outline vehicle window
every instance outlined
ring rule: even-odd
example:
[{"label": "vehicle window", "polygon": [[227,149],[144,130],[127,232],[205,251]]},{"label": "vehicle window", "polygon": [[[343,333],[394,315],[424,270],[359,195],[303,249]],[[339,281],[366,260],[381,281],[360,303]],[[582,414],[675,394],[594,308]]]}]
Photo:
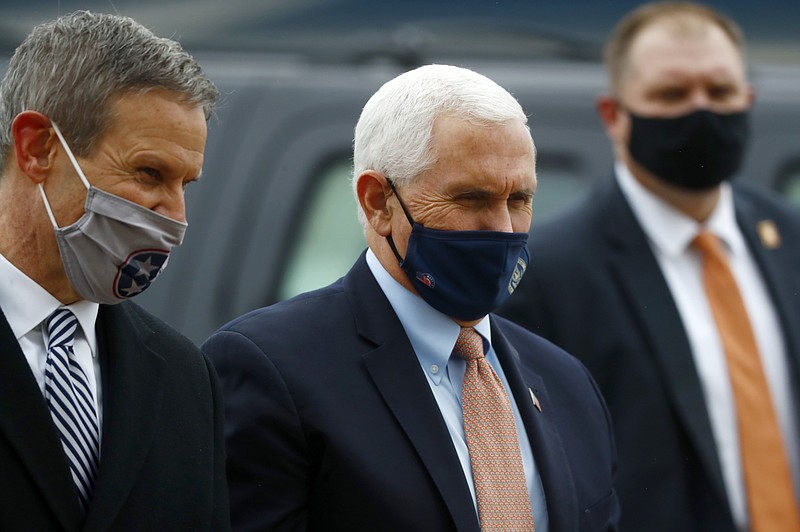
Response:
[{"label": "vehicle window", "polygon": [[324,169],[314,189],[309,191],[309,200],[303,212],[304,219],[300,221],[300,227],[290,253],[278,293],[281,300],[331,283],[346,273],[366,246],[363,230],[357,219],[355,201],[352,191],[352,168],[349,160],[338,160]]},{"label": "vehicle window", "polygon": [[588,183],[580,167],[578,159],[573,154],[545,153],[539,153],[537,161],[537,188],[533,204],[533,228],[535,229],[537,222],[558,212],[578,199],[588,192]]},{"label": "vehicle window", "polygon": [[780,173],[777,181],[779,190],[783,196],[796,206],[800,207],[800,157],[785,165]]}]

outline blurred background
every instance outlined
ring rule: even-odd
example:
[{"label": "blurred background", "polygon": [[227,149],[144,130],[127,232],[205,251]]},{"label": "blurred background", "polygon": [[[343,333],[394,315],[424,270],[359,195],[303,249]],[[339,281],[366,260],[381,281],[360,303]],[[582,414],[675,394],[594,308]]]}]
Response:
[{"label": "blurred background", "polygon": [[[580,59],[597,58],[600,44],[616,21],[625,13],[642,2],[631,0],[567,0],[559,2],[532,0],[25,0],[4,0],[0,9],[0,39],[5,50],[12,50],[35,23],[79,9],[113,12],[133,17],[160,35],[176,37],[192,51],[212,50],[298,53],[336,60],[357,55],[363,60],[380,52],[395,55],[402,50],[406,54],[431,52],[461,56],[468,54],[525,57],[532,53]],[[706,2],[736,19],[748,35],[751,59],[775,62],[800,62],[799,2],[793,0],[718,0]]]},{"label": "blurred background", "polygon": [[[228,320],[244,312],[326,284],[345,273],[365,246],[350,187],[352,132],[362,106],[381,84],[405,70],[427,63],[448,63],[469,67],[492,78],[513,93],[526,109],[538,151],[539,188],[534,205],[534,224],[590,191],[592,183],[611,175],[611,151],[594,111],[594,99],[607,86],[601,60],[603,43],[616,21],[641,2],[616,0],[494,0],[4,0],[0,6],[0,67],[35,24],[80,9],[129,15],[159,35],[181,40],[223,92],[223,100],[210,123],[203,182],[188,189],[187,205],[190,228],[159,284],[136,300],[198,342]],[[706,2],[734,18],[745,31],[750,77],[756,91],[752,142],[739,178],[776,191],[800,207],[800,4],[797,0],[730,0]]]}]

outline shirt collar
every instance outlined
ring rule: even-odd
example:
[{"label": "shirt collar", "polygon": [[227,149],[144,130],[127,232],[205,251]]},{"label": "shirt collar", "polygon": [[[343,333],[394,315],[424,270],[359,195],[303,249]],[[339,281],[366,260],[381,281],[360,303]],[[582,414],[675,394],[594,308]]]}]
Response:
[{"label": "shirt collar", "polygon": [[[0,254],[0,305],[13,333],[18,341],[32,330],[40,326],[50,314],[62,305],[58,300]],[[92,355],[96,356],[96,339],[95,324],[99,307],[97,303],[83,300],[65,306],[75,314],[91,349]]]},{"label": "shirt collar", "polygon": [[745,245],[736,223],[732,192],[729,183],[722,183],[719,201],[706,222],[702,225],[673,207],[639,183],[624,163],[618,160],[615,165],[615,174],[620,187],[645,233],[660,253],[668,257],[677,257],[685,251],[701,229],[707,229],[721,239],[732,252],[740,252]]},{"label": "shirt collar", "polygon": [[[460,331],[460,326],[449,317],[430,306],[419,296],[411,292],[394,279],[385,269],[370,248],[366,255],[367,263],[373,275],[396,313],[423,368],[437,386],[440,382]],[[489,316],[486,316],[473,328],[491,344],[491,337]],[[434,367],[441,369],[435,372],[429,370]]]}]

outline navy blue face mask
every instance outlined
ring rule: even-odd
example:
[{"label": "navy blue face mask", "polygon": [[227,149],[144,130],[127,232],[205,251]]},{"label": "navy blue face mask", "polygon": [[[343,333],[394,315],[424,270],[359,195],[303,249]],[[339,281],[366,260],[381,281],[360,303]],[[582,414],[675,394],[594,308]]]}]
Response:
[{"label": "navy blue face mask", "polygon": [[[430,229],[414,221],[397,194],[400,205],[412,227],[405,258],[401,258],[390,235],[387,240],[401,267],[420,296],[433,308],[452,318],[463,321],[474,321],[482,318],[502,304],[515,290],[527,267],[529,256],[527,247],[528,233],[510,233],[495,231],[455,231]],[[395,187],[389,180],[389,185],[397,195]]]}]

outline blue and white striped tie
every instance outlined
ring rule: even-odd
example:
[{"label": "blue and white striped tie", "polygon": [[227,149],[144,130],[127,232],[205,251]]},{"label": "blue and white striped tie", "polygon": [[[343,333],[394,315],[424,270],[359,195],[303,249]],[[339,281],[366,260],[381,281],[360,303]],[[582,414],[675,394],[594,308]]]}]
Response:
[{"label": "blue and white striped tie", "polygon": [[77,362],[73,348],[73,342],[78,323],[74,314],[68,308],[59,308],[47,318],[48,342],[48,350],[45,374],[45,397],[50,409],[53,420],[58,430],[78,493],[83,515],[87,514],[99,463],[99,428],[94,398],[86,374]]}]

